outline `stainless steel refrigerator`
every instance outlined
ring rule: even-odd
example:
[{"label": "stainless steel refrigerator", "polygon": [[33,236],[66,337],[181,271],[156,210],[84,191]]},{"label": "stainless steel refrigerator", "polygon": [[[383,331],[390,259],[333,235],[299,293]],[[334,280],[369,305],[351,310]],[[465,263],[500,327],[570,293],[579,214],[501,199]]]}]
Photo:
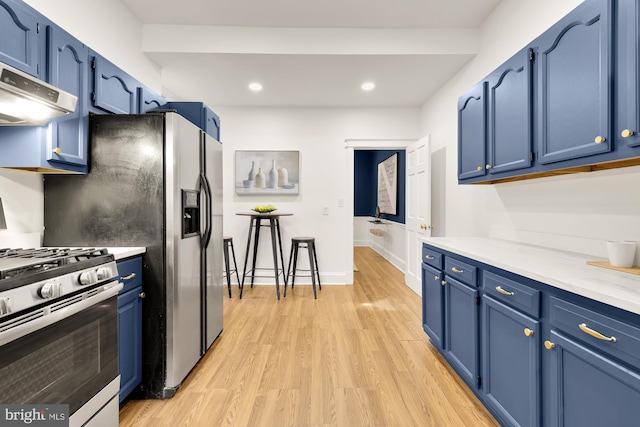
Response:
[{"label": "stainless steel refrigerator", "polygon": [[90,152],[90,169],[88,175],[44,175],[45,246],[143,246],[147,249],[143,257],[143,290],[146,296],[143,302],[142,349],[143,356],[142,381],[134,395],[141,398],[171,397],[187,375],[223,329],[222,236],[222,151],[221,144],[174,111],[140,115],[96,115],[91,117]]}]

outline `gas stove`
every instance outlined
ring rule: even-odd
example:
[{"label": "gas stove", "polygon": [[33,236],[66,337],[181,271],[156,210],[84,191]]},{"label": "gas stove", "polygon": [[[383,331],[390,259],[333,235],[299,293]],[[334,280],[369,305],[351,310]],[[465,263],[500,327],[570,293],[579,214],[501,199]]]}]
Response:
[{"label": "gas stove", "polygon": [[105,282],[114,280],[118,274],[114,256],[105,249],[85,248],[34,248],[32,249],[0,249],[0,318],[15,315],[26,310],[63,298],[90,290]]}]

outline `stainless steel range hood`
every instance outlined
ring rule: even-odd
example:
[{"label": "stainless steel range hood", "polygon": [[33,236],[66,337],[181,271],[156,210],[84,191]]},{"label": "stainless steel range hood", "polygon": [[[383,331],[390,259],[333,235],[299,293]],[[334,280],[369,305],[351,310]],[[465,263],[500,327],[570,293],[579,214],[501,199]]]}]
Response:
[{"label": "stainless steel range hood", "polygon": [[74,112],[77,104],[77,97],[4,63],[0,62],[0,126],[41,126],[46,124],[50,119]]}]

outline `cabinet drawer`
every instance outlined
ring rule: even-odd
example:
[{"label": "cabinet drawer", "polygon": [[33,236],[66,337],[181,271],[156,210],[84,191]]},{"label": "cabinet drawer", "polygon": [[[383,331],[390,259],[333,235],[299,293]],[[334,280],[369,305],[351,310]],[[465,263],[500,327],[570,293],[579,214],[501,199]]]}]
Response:
[{"label": "cabinet drawer", "polygon": [[469,285],[476,287],[477,285],[477,268],[469,264],[459,260],[453,257],[447,256],[445,259],[445,274],[455,278]]},{"label": "cabinet drawer", "polygon": [[116,262],[120,279],[120,281],[124,284],[124,288],[119,292],[122,294],[138,286],[142,286],[142,257],[136,257]]},{"label": "cabinet drawer", "polygon": [[640,368],[640,329],[607,316],[560,299],[555,297],[550,297],[550,321],[552,328],[560,330],[604,352]]},{"label": "cabinet drawer", "polygon": [[422,261],[431,266],[438,269],[442,269],[443,261],[443,256],[442,254],[423,244],[422,255]]},{"label": "cabinet drawer", "polygon": [[482,281],[482,286],[485,293],[489,294],[496,299],[537,318],[539,317],[540,309],[540,291],[493,273],[484,271]]}]

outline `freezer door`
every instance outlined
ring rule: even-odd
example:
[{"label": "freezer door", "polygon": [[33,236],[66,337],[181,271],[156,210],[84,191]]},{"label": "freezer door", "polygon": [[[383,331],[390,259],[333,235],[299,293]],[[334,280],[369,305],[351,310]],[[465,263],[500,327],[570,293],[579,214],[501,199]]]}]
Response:
[{"label": "freezer door", "polygon": [[166,244],[167,268],[166,275],[167,355],[165,395],[171,396],[200,358],[200,282],[200,232],[183,233],[186,217],[194,209],[188,207],[203,201],[192,198],[200,189],[200,135],[200,130],[188,121],[175,113],[167,113],[166,119],[165,161],[166,207]]},{"label": "freezer door", "polygon": [[211,216],[210,221],[210,239],[206,248],[205,260],[206,270],[206,342],[203,351],[207,350],[223,330],[223,300],[224,296],[223,279],[223,220],[222,197],[222,146],[220,142],[203,133],[203,145],[204,173],[209,184],[209,191]]}]

